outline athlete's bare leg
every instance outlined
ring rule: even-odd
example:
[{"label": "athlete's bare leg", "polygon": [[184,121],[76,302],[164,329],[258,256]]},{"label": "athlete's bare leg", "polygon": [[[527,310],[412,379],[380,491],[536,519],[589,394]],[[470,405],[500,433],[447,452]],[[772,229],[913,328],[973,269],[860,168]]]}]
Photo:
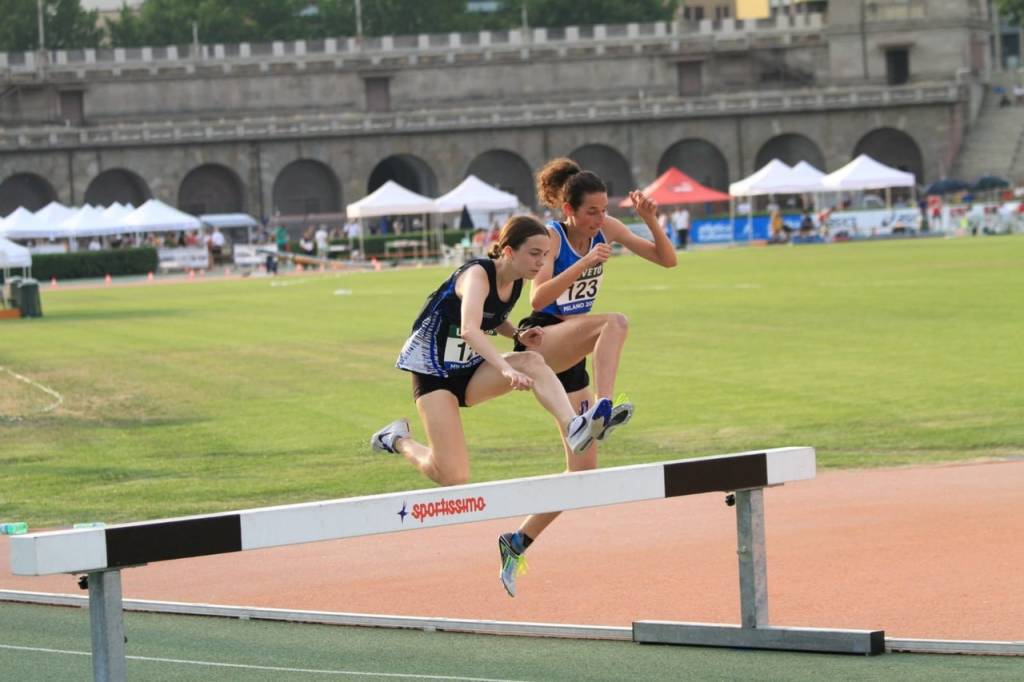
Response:
[{"label": "athlete's bare leg", "polygon": [[613,399],[615,380],[619,365],[622,350],[628,334],[628,321],[625,315],[618,313],[604,313],[573,316],[558,324],[544,327],[544,338],[537,350],[556,373],[565,371],[593,352],[594,385],[598,398]]},{"label": "athlete's bare leg", "polygon": [[[567,445],[565,449],[567,465],[567,471],[579,471],[595,469],[597,465],[597,445],[594,441],[584,453],[574,454]],[[550,512],[541,514],[535,514],[527,517],[518,530],[534,541],[562,512]],[[584,400],[588,404],[592,404],[593,397],[588,387],[569,394],[569,399],[579,413]]]}]

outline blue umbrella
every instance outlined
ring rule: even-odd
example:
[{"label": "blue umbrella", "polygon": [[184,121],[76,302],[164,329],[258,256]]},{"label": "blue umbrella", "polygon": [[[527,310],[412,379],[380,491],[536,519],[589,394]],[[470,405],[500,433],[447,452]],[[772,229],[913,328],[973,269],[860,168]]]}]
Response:
[{"label": "blue umbrella", "polygon": [[925,190],[925,195],[939,195],[953,193],[963,191],[970,188],[969,184],[960,180],[949,178],[944,178],[929,185]]},{"label": "blue umbrella", "polygon": [[972,187],[973,191],[983,191],[1007,188],[1010,183],[1005,179],[995,176],[983,176],[977,180]]}]

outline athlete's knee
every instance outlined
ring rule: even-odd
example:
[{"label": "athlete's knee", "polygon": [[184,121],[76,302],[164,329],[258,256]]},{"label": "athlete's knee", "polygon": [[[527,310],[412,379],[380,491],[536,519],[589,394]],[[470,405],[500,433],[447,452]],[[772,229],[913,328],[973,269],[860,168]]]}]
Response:
[{"label": "athlete's knee", "polygon": [[544,371],[547,366],[542,355],[535,351],[526,350],[519,352],[514,355],[515,360],[514,367],[518,370],[532,376],[538,372]]},{"label": "athlete's knee", "polygon": [[436,481],[440,486],[447,486],[462,485],[469,482],[469,473],[468,469],[460,469],[438,470],[438,477]]},{"label": "athlete's knee", "polygon": [[604,328],[601,333],[610,333],[619,336],[624,337],[628,334],[629,322],[627,316],[621,313],[610,313],[605,316]]}]

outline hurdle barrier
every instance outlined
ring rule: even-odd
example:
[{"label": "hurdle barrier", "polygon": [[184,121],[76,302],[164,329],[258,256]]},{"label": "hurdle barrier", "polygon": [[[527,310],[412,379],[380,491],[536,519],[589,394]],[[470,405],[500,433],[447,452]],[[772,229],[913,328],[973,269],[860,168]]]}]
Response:
[{"label": "hurdle barrier", "polygon": [[11,537],[11,570],[15,575],[84,574],[88,585],[94,680],[106,682],[126,680],[121,570],[154,562],[362,536],[712,492],[732,492],[735,496],[741,620],[739,626],[639,620],[632,625],[634,642],[868,654],[884,652],[884,631],[781,627],[769,625],[763,501],[763,488],[815,477],[815,449],[808,447],[790,447],[718,456],[341,499],[81,529],[37,533]]}]

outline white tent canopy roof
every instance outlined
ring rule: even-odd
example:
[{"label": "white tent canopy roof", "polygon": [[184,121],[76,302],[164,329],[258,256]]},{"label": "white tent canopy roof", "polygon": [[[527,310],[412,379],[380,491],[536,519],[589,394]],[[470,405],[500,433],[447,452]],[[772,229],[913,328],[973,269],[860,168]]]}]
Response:
[{"label": "white tent canopy roof", "polygon": [[243,213],[226,213],[224,214],[204,214],[199,216],[200,221],[206,225],[219,228],[244,227],[258,227],[259,223],[253,216]]},{"label": "white tent canopy roof", "polygon": [[32,260],[31,254],[28,248],[21,246],[1,237],[0,238],[0,268],[31,268]]},{"label": "white tent canopy roof", "polygon": [[791,167],[778,159],[774,159],[751,175],[729,185],[729,192],[730,196],[750,196],[781,193],[786,193],[792,190],[787,189],[791,184]]},{"label": "white tent canopy roof", "polygon": [[57,225],[75,213],[76,209],[68,207],[55,201],[52,201],[34,214],[37,223],[44,226],[49,225]]},{"label": "white tent canopy roof", "polygon": [[896,187],[911,187],[915,185],[915,176],[911,173],[889,167],[862,153],[855,159],[841,168],[826,176],[822,180],[822,184],[825,189],[831,191],[850,191]]},{"label": "white tent canopy roof", "polygon": [[362,199],[347,206],[346,214],[350,218],[364,218],[395,215],[431,214],[437,212],[434,200],[406,189],[392,180],[389,180],[379,188]]},{"label": "white tent canopy roof", "polygon": [[120,224],[120,218],[108,217],[104,210],[90,205],[85,205],[72,215],[60,223],[52,236],[57,238],[64,237],[76,237],[106,235],[124,232]]},{"label": "white tent canopy roof", "polygon": [[518,197],[514,194],[502,191],[483,181],[474,175],[469,175],[456,187],[435,201],[436,210],[443,213],[459,212],[465,207],[472,211],[512,211],[519,207]]},{"label": "white tent canopy roof", "polygon": [[54,228],[39,225],[33,213],[23,207],[19,207],[0,222],[0,235],[9,239],[21,239],[44,238],[49,237]]},{"label": "white tent canopy roof", "polygon": [[823,190],[822,179],[827,175],[806,161],[801,161],[792,167],[790,174],[790,178],[794,187],[797,187],[796,192],[819,192]]},{"label": "white tent canopy roof", "polygon": [[153,232],[197,230],[202,227],[201,222],[193,216],[178,210],[156,199],[151,199],[120,220],[125,232]]}]

